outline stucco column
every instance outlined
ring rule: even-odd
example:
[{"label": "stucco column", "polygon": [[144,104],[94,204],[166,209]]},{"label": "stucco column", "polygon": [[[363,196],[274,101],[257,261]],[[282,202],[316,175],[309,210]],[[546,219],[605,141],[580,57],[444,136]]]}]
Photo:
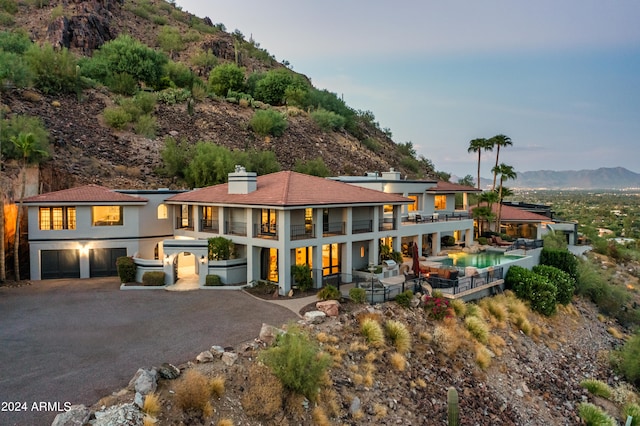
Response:
[{"label": "stucco column", "polygon": [[431,234],[431,238],[432,242],[431,241],[432,246],[432,250],[431,255],[433,256],[437,256],[441,249],[441,245],[440,242],[441,236],[440,232],[436,232]]},{"label": "stucco column", "polygon": [[472,229],[469,229],[465,230],[465,246],[468,247],[469,247],[475,244],[474,240],[473,239],[473,231]]}]

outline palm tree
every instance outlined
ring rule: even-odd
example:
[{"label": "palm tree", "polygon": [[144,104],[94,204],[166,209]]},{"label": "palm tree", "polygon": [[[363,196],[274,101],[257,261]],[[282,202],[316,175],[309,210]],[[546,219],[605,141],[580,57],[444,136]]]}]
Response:
[{"label": "palm tree", "polygon": [[488,139],[484,138],[478,138],[470,141],[468,149],[468,153],[474,152],[478,152],[477,184],[477,188],[480,189],[480,174],[481,152],[482,150],[487,151],[492,151],[493,147],[492,143],[490,143]]},{"label": "palm tree", "polygon": [[[478,236],[482,236],[483,224],[486,220],[490,225],[495,216],[493,212],[493,203],[497,201],[498,194],[493,191],[486,191],[481,193],[478,197],[478,207],[474,208],[472,212],[474,218],[478,219]],[[486,204],[481,206],[480,204],[481,202]]]},{"label": "palm tree", "polygon": [[[497,148],[496,153],[496,159],[494,168],[498,168],[500,149],[502,147],[512,146],[513,144],[510,138],[504,134],[500,134],[493,137],[488,140],[491,142],[492,146]],[[497,174],[494,170],[492,190],[495,190]]]},{"label": "palm tree", "polygon": [[512,166],[501,163],[501,164],[493,168],[494,176],[500,173],[500,178],[498,196],[498,212],[496,218],[496,229],[499,233],[502,205],[503,195],[504,186],[503,185],[506,180],[514,180],[517,178],[517,174]]},{"label": "palm tree", "polygon": [[43,158],[49,155],[47,152],[38,148],[37,142],[33,133],[25,133],[21,132],[16,136],[11,136],[11,141],[22,155],[21,168],[22,177],[20,198],[17,212],[15,233],[14,246],[14,265],[16,282],[20,280],[19,261],[20,225],[21,220],[23,204],[26,188],[26,168],[29,161],[33,158]]}]

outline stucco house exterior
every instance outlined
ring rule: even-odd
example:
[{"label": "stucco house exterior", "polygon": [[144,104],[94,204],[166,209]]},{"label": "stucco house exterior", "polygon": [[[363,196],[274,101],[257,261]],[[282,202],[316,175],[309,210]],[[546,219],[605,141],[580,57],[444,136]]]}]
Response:
[{"label": "stucco house exterior", "polygon": [[[316,287],[335,278],[347,283],[353,271],[378,263],[381,244],[400,252],[409,243],[417,245],[424,255],[438,254],[443,235],[453,236],[458,244],[473,244],[473,221],[464,207],[455,205],[455,194],[471,192],[474,188],[447,185],[434,181],[403,180],[397,171],[357,177],[320,178],[288,171],[259,176],[239,166],[229,176],[228,183],[187,191],[121,191],[92,185],[35,196],[24,200],[29,209],[29,236],[32,280],[70,276],[84,278],[114,273],[115,258],[122,255],[134,256],[139,270],[161,270],[165,272],[165,282],[170,285],[186,274],[196,275],[200,285],[204,285],[206,274],[220,274],[225,285],[264,280],[279,283],[279,294],[286,294],[292,286],[291,271],[293,265],[306,264],[311,267]],[[208,260],[207,239],[220,236],[232,240],[235,246],[235,258],[222,264]]]}]

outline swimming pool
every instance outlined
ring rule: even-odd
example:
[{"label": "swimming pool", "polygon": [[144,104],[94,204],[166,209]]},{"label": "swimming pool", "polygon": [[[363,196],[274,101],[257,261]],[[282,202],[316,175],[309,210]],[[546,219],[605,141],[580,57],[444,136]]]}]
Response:
[{"label": "swimming pool", "polygon": [[448,254],[448,257],[438,261],[445,265],[459,267],[463,268],[471,266],[480,269],[499,265],[517,260],[522,259],[522,256],[512,255],[505,255],[499,252],[482,252],[480,253],[452,253]]}]

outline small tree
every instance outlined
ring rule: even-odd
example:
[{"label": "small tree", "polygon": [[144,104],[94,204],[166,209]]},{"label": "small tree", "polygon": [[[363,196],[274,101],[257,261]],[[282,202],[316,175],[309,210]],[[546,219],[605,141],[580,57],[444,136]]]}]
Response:
[{"label": "small tree", "polygon": [[222,64],[215,67],[210,74],[209,79],[209,87],[217,96],[226,96],[229,90],[237,91],[241,92],[244,87],[245,74],[244,69],[232,63],[228,63],[226,64]]},{"label": "small tree", "polygon": [[292,266],[292,274],[294,282],[298,287],[301,291],[305,292],[309,290],[313,287],[313,279],[311,275],[311,268],[306,264],[301,264]]},{"label": "small tree", "polygon": [[274,110],[268,109],[270,110],[260,110],[255,112],[249,123],[249,127],[256,133],[261,136],[281,136],[287,128],[287,122],[284,115]]},{"label": "small tree", "polygon": [[234,244],[232,240],[221,237],[208,238],[208,256],[209,260],[226,260],[230,259],[233,255],[234,249]]},{"label": "small tree", "polygon": [[20,231],[20,224],[22,217],[22,211],[26,188],[26,169],[29,161],[42,159],[48,156],[48,152],[38,148],[35,136],[31,133],[21,133],[16,137],[12,137],[11,140],[22,156],[21,165],[21,189],[18,208],[17,212],[14,243],[14,261],[15,277],[18,282],[20,279],[20,272],[19,268],[20,264],[19,257]]}]

